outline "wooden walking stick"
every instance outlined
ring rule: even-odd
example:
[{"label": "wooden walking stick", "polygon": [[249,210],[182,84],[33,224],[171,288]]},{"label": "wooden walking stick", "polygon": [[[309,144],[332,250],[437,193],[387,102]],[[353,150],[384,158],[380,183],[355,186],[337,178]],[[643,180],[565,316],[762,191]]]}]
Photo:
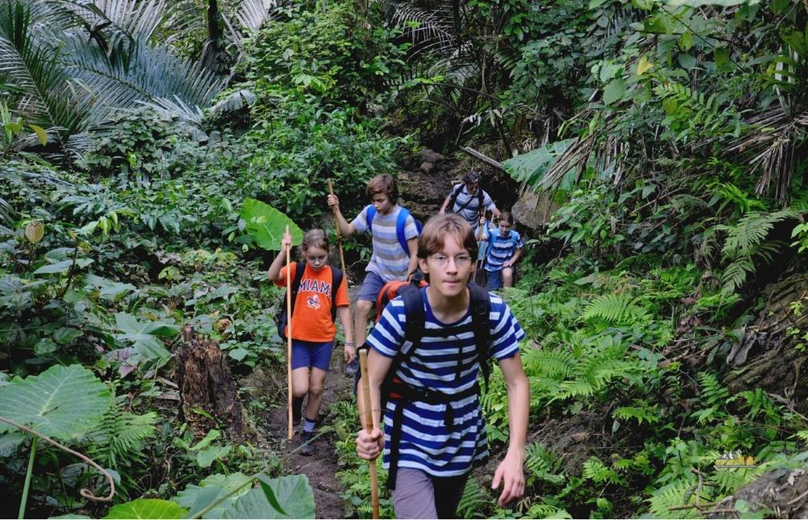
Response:
[{"label": "wooden walking stick", "polygon": [[[291,253],[289,247],[286,251],[287,281],[287,327],[286,331],[287,339],[287,372],[288,394],[288,430],[287,437],[290,441],[293,437],[293,400],[292,377],[292,312],[291,308],[292,304],[291,277]],[[287,224],[286,229],[286,234],[289,235],[289,227]]]},{"label": "wooden walking stick", "polygon": [[483,235],[483,228],[486,224],[484,215],[486,210],[482,209],[480,215],[482,218],[483,222],[481,225],[478,221],[477,246],[478,246],[478,259],[475,259],[475,263],[474,280],[479,279],[480,270],[482,267],[482,260],[479,256]]},{"label": "wooden walking stick", "polygon": [[[363,349],[358,351],[360,367],[360,372],[362,383],[362,398],[364,405],[365,412],[363,417],[361,418],[366,431],[371,432],[373,428],[373,422],[372,409],[367,362],[367,350]],[[380,519],[378,491],[378,481],[376,460],[368,460],[371,484],[372,502],[372,519]],[[336,206],[332,206],[337,234],[337,241],[339,249],[341,266],[347,284],[347,272],[345,266],[344,255],[342,245]],[[330,178],[327,182],[330,195],[334,195],[333,186]]]},{"label": "wooden walking stick", "polygon": [[[346,283],[348,283],[348,274],[346,270],[343,249],[341,240],[341,236],[338,219],[337,218],[337,210],[336,206],[332,206],[332,210],[335,224],[337,241],[340,259],[340,263]],[[328,178],[327,183],[330,195],[334,195],[332,180]]]},{"label": "wooden walking stick", "polygon": [[[362,382],[362,397],[364,404],[363,422],[366,431],[370,433],[373,429],[373,422],[371,398],[367,362],[367,350],[363,349],[359,351],[360,366],[360,370]],[[372,497],[372,518],[376,519],[380,518],[379,508],[378,487],[378,482],[376,460],[368,460],[369,467]]]}]

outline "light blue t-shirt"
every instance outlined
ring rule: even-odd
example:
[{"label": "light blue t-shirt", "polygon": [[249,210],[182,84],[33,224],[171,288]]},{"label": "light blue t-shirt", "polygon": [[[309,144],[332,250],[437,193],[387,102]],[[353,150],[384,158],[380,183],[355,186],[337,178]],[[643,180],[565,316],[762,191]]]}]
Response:
[{"label": "light blue t-shirt", "polygon": [[494,272],[502,270],[504,262],[513,257],[517,249],[521,249],[524,245],[519,233],[512,229],[507,236],[503,237],[497,226],[491,230],[484,230],[484,240],[488,240],[488,251],[486,261],[485,270],[489,272]]},{"label": "light blue t-shirt", "polygon": [[[456,193],[458,189],[460,190],[453,206],[449,208],[451,212],[457,213],[467,221],[473,227],[477,225],[480,215],[480,198],[478,194],[470,195],[467,190],[465,184],[462,183],[452,186],[452,194]],[[487,192],[478,187],[482,194],[482,203],[485,208],[490,211],[494,210],[496,206]]]}]

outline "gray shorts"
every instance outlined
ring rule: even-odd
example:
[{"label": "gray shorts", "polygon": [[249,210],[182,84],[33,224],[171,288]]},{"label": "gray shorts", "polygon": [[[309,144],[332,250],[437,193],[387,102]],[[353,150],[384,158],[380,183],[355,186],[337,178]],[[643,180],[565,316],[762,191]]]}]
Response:
[{"label": "gray shorts", "polygon": [[357,299],[367,301],[376,302],[378,295],[385,284],[385,282],[376,272],[367,272],[359,292]]},{"label": "gray shorts", "polygon": [[398,468],[396,476],[396,489],[391,492],[396,518],[413,518],[424,519],[447,518],[457,518],[456,511],[470,473],[459,476],[451,477],[434,477],[421,470],[406,468]]}]

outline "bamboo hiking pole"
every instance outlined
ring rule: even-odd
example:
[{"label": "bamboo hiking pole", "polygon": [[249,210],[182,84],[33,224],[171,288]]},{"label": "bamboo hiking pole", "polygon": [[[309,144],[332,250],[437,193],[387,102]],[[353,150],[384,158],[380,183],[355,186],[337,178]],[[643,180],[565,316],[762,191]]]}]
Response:
[{"label": "bamboo hiking pole", "polygon": [[[362,398],[364,403],[365,413],[361,419],[366,431],[371,432],[373,428],[372,410],[367,362],[367,351],[363,349],[358,351],[360,368],[360,374],[362,382]],[[376,460],[368,460],[371,484],[372,502],[372,519],[380,519],[378,492],[378,481]],[[345,268],[344,256],[341,239],[341,235],[337,218],[337,210],[335,206],[332,207],[334,216],[341,266],[347,284],[347,272]],[[334,195],[333,187],[331,179],[327,179],[329,194]]]},{"label": "bamboo hiking pole", "polygon": [[[362,397],[365,407],[366,413],[362,419],[363,425],[368,432],[372,431],[373,427],[372,410],[367,364],[367,350],[359,350],[360,375],[362,380]],[[376,519],[380,518],[378,494],[378,482],[376,460],[368,461],[371,481],[372,503],[372,518]],[[337,218],[337,210],[336,206],[332,206],[338,243],[341,267],[345,281],[347,282],[347,273],[346,269],[339,225]],[[328,178],[327,182],[330,195],[334,195],[332,180]]]},{"label": "bamboo hiking pole", "polygon": [[[348,274],[346,270],[343,249],[341,239],[341,235],[339,226],[339,222],[337,218],[337,210],[336,206],[332,206],[332,211],[334,219],[338,247],[340,259],[341,268],[343,272],[343,276],[347,285],[348,281]],[[330,195],[334,195],[332,180],[328,178],[327,183]]]},{"label": "bamboo hiking pole", "polygon": [[[373,422],[371,398],[367,362],[367,350],[362,349],[359,353],[361,378],[362,380],[362,396],[365,412],[362,419],[364,424],[365,430],[370,433],[373,429]],[[372,519],[380,519],[379,507],[378,488],[378,482],[376,460],[368,460],[370,474],[372,498]]]},{"label": "bamboo hiking pole", "polygon": [[[288,394],[288,430],[287,437],[290,441],[293,437],[293,405],[292,372],[292,315],[291,306],[292,302],[291,279],[291,263],[290,259],[291,255],[290,248],[286,248],[287,284],[287,328],[286,332],[287,338],[287,372]],[[286,234],[289,235],[289,227],[287,224],[286,229]]]}]

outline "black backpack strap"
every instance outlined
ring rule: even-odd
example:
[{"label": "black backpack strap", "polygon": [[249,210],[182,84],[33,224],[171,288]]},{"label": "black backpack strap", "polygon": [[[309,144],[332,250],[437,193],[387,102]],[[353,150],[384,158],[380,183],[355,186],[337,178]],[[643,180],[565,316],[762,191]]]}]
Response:
[{"label": "black backpack strap", "polygon": [[301,283],[306,264],[303,262],[296,262],[296,272],[291,285],[291,315],[293,315],[295,307],[297,297]]},{"label": "black backpack strap", "polygon": [[468,285],[470,296],[470,304],[472,315],[472,327],[474,332],[478,363],[482,372],[485,385],[485,392],[488,388],[491,368],[489,362],[490,340],[490,295],[486,289],[474,283],[469,283]]},{"label": "black backpack strap", "polygon": [[336,295],[339,287],[342,284],[344,277],[342,272],[339,268],[331,267],[332,278],[331,293],[330,295],[331,299],[331,317],[333,322],[336,322],[336,318],[337,308],[335,300]]},{"label": "black backpack strap", "polygon": [[[410,358],[420,343],[425,327],[425,317],[424,304],[421,290],[414,286],[402,286],[400,294],[404,303],[406,322],[404,333],[404,340],[392,362],[382,386],[381,392],[383,396],[389,397],[395,383],[397,370],[403,362]],[[404,401],[408,398],[403,395],[398,395],[393,416],[393,426],[391,434],[390,466],[388,472],[388,488],[392,490],[395,488],[403,419]]]}]

